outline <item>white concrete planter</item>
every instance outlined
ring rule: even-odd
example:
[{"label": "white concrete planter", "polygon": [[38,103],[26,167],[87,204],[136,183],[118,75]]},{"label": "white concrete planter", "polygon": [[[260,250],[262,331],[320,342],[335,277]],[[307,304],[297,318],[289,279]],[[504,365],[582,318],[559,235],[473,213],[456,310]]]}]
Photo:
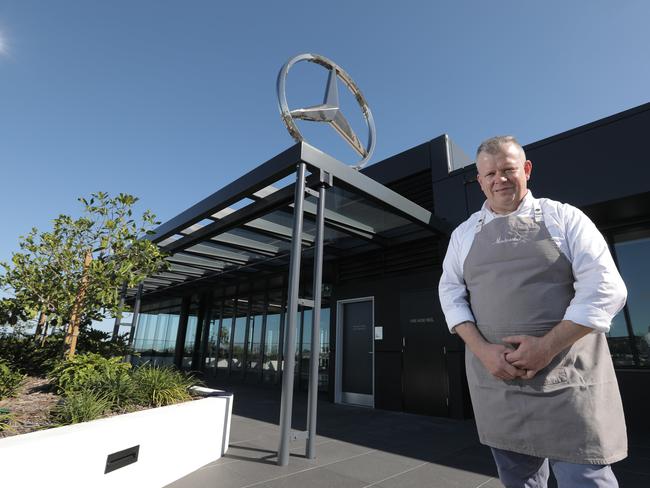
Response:
[{"label": "white concrete planter", "polygon": [[[86,487],[157,488],[162,487],[221,457],[228,448],[233,397],[229,393],[169,406],[151,409],[83,423],[20,435],[0,440],[0,487]],[[118,454],[113,462],[107,462],[109,455],[135,447],[139,445],[137,454]],[[105,474],[106,468],[115,467],[134,459],[138,460]],[[218,393],[214,392],[200,392],[205,395]]]}]

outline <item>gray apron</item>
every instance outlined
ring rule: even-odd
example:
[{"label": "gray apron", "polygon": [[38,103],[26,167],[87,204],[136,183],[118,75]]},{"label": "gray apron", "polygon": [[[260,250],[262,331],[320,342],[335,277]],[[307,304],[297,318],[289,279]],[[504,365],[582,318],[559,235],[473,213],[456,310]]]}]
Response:
[{"label": "gray apron", "polygon": [[[480,441],[489,446],[535,456],[582,464],[610,464],[627,456],[627,437],[621,400],[606,337],[603,333],[590,333],[559,354],[531,380],[503,381],[491,375],[477,358],[466,347],[466,364],[468,380]],[[574,278],[570,263],[552,239],[544,223],[539,202],[534,201],[534,218],[510,216],[498,217],[483,226],[484,214],[480,217],[473,242],[464,264],[464,278],[469,294],[470,303],[478,328],[487,341],[499,344],[504,336],[515,335],[542,336],[561,321],[574,295]]]}]

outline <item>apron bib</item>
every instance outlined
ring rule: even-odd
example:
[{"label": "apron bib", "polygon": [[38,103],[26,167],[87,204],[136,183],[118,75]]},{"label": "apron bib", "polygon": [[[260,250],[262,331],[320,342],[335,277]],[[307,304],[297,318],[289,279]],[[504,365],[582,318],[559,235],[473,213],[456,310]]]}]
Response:
[{"label": "apron bib", "polygon": [[[609,464],[625,458],[627,453],[627,436],[618,385],[605,335],[601,333],[590,333],[556,356],[550,364],[530,380],[503,381],[491,375],[467,347],[466,364],[468,382],[478,430],[481,442],[489,446],[534,456],[581,464]],[[488,342],[500,344],[503,337],[511,335],[542,336],[561,321],[574,295],[574,278],[570,262],[561,252],[546,228],[539,203],[534,201],[534,218],[510,216],[498,217],[483,226],[483,214],[477,223],[475,237],[464,264],[464,277],[477,327]]]}]

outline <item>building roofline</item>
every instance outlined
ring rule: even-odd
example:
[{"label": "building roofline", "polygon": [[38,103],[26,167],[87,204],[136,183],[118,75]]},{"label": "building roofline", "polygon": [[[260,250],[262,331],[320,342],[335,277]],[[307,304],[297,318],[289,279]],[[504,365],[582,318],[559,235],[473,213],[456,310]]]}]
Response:
[{"label": "building roofline", "polygon": [[592,122],[583,125],[531,143],[523,146],[525,150],[534,149],[572,137],[608,125],[619,122],[623,120],[640,114],[645,112],[650,111],[650,102],[644,104]]}]

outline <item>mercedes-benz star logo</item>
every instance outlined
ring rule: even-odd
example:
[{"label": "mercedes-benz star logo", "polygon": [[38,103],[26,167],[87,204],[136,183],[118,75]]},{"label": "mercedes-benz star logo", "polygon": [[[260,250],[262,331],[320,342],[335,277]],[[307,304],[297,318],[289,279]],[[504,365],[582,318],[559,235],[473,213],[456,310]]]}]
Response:
[{"label": "mercedes-benz star logo", "polygon": [[[374,149],[376,135],[374,121],[369,107],[362,93],[347,73],[332,61],[323,56],[310,53],[304,53],[291,58],[282,68],[278,76],[277,87],[279,106],[282,118],[290,134],[297,142],[306,141],[300,132],[294,119],[329,123],[340,135],[362,158],[353,168],[360,169],[369,161]],[[287,103],[286,94],[286,79],[288,72],[293,65],[302,61],[309,61],[320,65],[329,70],[328,80],[323,104],[290,110]],[[339,77],[355,97],[363,113],[368,129],[368,144],[364,147],[339,108],[338,85]]]}]

